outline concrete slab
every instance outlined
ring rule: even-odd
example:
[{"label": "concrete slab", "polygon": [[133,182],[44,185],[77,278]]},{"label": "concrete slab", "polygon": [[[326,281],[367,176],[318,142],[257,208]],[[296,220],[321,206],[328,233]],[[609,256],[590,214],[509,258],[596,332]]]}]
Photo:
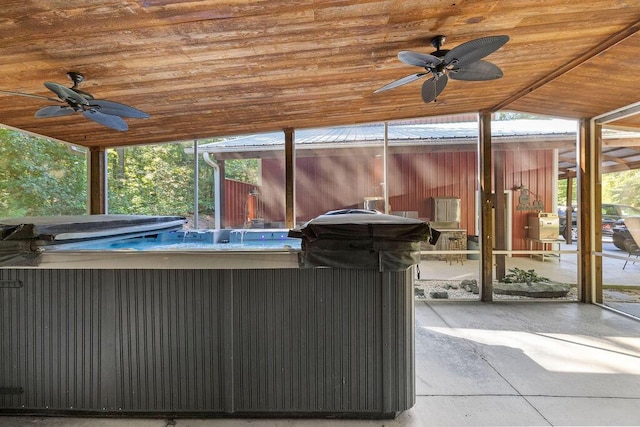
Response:
[{"label": "concrete slab", "polygon": [[466,339],[454,337],[448,333],[448,324],[425,302],[416,302],[416,394],[421,395],[462,395],[460,396],[491,394],[506,395],[517,395],[516,390],[511,386],[484,360],[479,352],[475,351],[473,343]]},{"label": "concrete slab", "polygon": [[640,398],[640,333],[639,322],[605,310],[596,306],[573,303],[556,303],[536,304],[515,303],[496,303],[489,305],[477,303],[467,304],[464,311],[432,302],[431,307],[441,315],[450,328],[440,331],[451,335],[453,339],[464,339],[482,359],[521,395],[578,396],[625,398]]},{"label": "concrete slab", "polygon": [[539,414],[535,407],[529,404],[525,398],[514,396],[488,396],[419,396],[416,407],[411,410],[420,416],[424,426],[541,426],[552,425]]},{"label": "concrete slab", "polygon": [[640,399],[588,398],[573,398],[549,396],[533,396],[526,399],[553,425],[560,426],[576,425],[583,426],[636,426],[640,425]]},{"label": "concrete slab", "polygon": [[605,301],[605,305],[613,309],[640,319],[640,303],[624,302],[615,302]]},{"label": "concrete slab", "polygon": [[31,426],[44,427],[144,427],[164,427],[168,425],[165,419],[134,419],[94,418],[90,417],[86,418],[68,417],[8,417],[0,416],[0,426],[5,427],[27,427]]}]

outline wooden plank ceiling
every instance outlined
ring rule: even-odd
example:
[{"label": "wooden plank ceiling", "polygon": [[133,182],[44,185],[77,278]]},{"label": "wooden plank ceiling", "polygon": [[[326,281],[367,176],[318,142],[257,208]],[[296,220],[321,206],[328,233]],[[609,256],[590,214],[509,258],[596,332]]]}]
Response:
[{"label": "wooden plank ceiling", "polygon": [[[4,0],[0,17],[0,89],[47,96],[53,96],[43,85],[46,80],[70,85],[65,72],[76,71],[86,76],[81,88],[97,97],[132,105],[152,115],[150,119],[127,119],[130,129],[126,132],[113,131],[78,115],[37,120],[33,114],[48,101],[0,94],[0,123],[84,146],[115,146],[177,141],[296,128],[333,126],[499,109],[584,119],[640,101],[638,83],[640,72],[640,1],[636,0],[447,0],[261,0],[201,1],[171,0]],[[504,34],[512,38],[503,48],[485,58],[503,69],[503,79],[481,82],[451,81],[435,103],[423,104],[420,95],[420,81],[374,95],[375,88],[422,69],[401,64],[396,55],[401,49],[432,53],[431,38],[440,34],[447,35],[446,49],[479,37]],[[640,127],[640,119],[630,118],[620,122],[626,127]]]}]

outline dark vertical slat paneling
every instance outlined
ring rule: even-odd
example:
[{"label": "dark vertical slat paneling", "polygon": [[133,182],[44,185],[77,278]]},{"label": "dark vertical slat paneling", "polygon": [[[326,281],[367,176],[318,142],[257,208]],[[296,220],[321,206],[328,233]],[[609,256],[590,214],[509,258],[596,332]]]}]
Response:
[{"label": "dark vertical slat paneling", "polygon": [[137,270],[117,272],[115,283],[117,304],[116,325],[118,339],[117,350],[117,371],[121,373],[117,389],[120,406],[117,410],[130,411],[144,410],[207,411],[222,412],[224,408],[223,394],[215,388],[224,386],[224,378],[220,378],[224,367],[223,349],[210,343],[219,343],[223,310],[223,294],[224,272],[213,270]]},{"label": "dark vertical slat paneling", "polygon": [[[20,388],[24,386],[18,379],[18,366],[17,349],[20,345],[16,335],[15,327],[18,323],[16,310],[17,306],[18,296],[24,290],[19,286],[14,287],[5,287],[0,289],[0,381],[0,386],[5,387],[9,387],[16,391],[15,394],[0,394],[0,405],[3,407],[15,407],[20,402],[19,392]],[[11,270],[0,270],[0,279],[5,280],[19,280]]]},{"label": "dark vertical slat paneling", "polygon": [[[388,383],[403,383],[392,387],[389,393],[401,393],[402,397],[394,397],[386,407],[393,408],[400,402],[405,402],[407,393],[412,394],[412,384],[399,378],[402,374],[413,373],[413,366],[408,366],[403,351],[412,349],[411,320],[405,301],[407,294],[402,293],[385,303],[381,299],[384,285],[386,292],[396,295],[398,287],[411,287],[409,282],[387,280],[383,286],[382,274],[374,271],[320,269],[316,270],[282,270],[268,273],[266,277],[264,271],[242,270],[235,273],[234,287],[242,298],[235,300],[236,346],[237,363],[236,380],[241,386],[236,391],[237,411],[379,412],[382,408],[382,377],[384,368],[390,368]],[[401,324],[392,319],[397,314],[407,314],[410,320]],[[388,331],[387,338],[394,340],[382,346],[385,337],[380,328],[384,324]],[[383,354],[387,354],[388,364],[383,366]],[[280,298],[282,292],[289,297]],[[277,354],[282,357],[270,357]]]},{"label": "dark vertical slat paneling", "polygon": [[23,387],[24,393],[17,395],[0,395],[0,407],[67,409],[80,407],[92,410],[100,410],[99,394],[100,378],[99,362],[101,353],[100,324],[99,318],[101,299],[99,293],[101,283],[100,278],[90,272],[79,270],[1,270],[2,277],[12,277],[22,281],[23,288],[0,288],[0,298],[3,302],[2,325],[2,346],[3,368],[0,372],[0,384]]},{"label": "dark vertical slat paneling", "polygon": [[[179,412],[240,413],[278,412],[375,413],[408,409],[407,402],[413,395],[413,353],[411,274],[355,270],[321,269],[279,270],[0,270],[0,278],[24,280],[24,288],[0,288],[0,339],[1,347],[0,386],[24,387],[24,393],[16,395],[0,394],[0,410],[10,408],[42,411],[75,410],[109,413],[146,412]],[[383,406],[383,392],[388,402]]]},{"label": "dark vertical slat paneling", "polygon": [[99,315],[99,333],[95,338],[101,342],[101,352],[96,357],[100,374],[100,386],[98,389],[98,399],[100,410],[113,410],[118,407],[116,390],[117,382],[117,365],[116,354],[117,338],[114,313],[116,312],[116,295],[113,283],[115,272],[111,270],[105,270],[100,273],[102,281],[99,291],[101,300]]}]

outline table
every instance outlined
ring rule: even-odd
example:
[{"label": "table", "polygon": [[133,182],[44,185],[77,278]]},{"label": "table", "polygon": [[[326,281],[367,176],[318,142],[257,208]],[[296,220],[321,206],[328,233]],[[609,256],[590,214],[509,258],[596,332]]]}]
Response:
[{"label": "table", "polygon": [[[560,238],[554,239],[539,239],[527,237],[524,239],[527,243],[529,252],[532,251],[534,243],[536,244],[536,248],[539,244],[544,252],[548,250],[553,251],[554,249],[554,245],[557,245],[557,249],[554,250],[560,251],[560,244],[566,241]],[[543,262],[545,261],[545,258],[554,259],[560,260],[560,254],[546,254],[542,253],[540,255]],[[534,254],[529,254],[530,258],[532,258]]]}]

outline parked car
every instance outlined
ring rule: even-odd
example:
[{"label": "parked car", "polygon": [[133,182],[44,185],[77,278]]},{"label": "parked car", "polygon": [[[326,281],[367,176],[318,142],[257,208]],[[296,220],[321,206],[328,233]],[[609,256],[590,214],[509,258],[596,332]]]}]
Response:
[{"label": "parked car", "polygon": [[[558,207],[559,227],[561,236],[566,236],[567,226],[567,207],[565,206]],[[577,207],[573,206],[572,208],[570,225],[571,223],[571,238],[573,241],[577,240]]]},{"label": "parked car", "polygon": [[[629,205],[616,204],[602,203],[602,237],[614,237],[614,228],[619,227],[624,227],[623,217],[632,216],[640,216],[640,209]],[[562,235],[565,235],[567,225],[566,214],[566,207],[562,207],[558,209],[560,229]],[[571,232],[572,240],[577,240],[577,208],[573,206],[571,221]],[[618,230],[616,239],[619,240],[619,244],[622,245],[623,239],[625,228]],[[614,240],[614,245],[624,251],[624,245],[619,247]]]},{"label": "parked car", "polygon": [[640,209],[629,205],[613,204],[602,204],[602,236],[613,236],[613,229],[621,219],[622,221],[624,217],[635,216],[640,216]]},{"label": "parked car", "polygon": [[615,247],[621,250],[627,250],[624,244],[625,240],[629,239],[633,240],[633,238],[625,225],[623,220],[620,220],[612,230],[612,240]]}]

